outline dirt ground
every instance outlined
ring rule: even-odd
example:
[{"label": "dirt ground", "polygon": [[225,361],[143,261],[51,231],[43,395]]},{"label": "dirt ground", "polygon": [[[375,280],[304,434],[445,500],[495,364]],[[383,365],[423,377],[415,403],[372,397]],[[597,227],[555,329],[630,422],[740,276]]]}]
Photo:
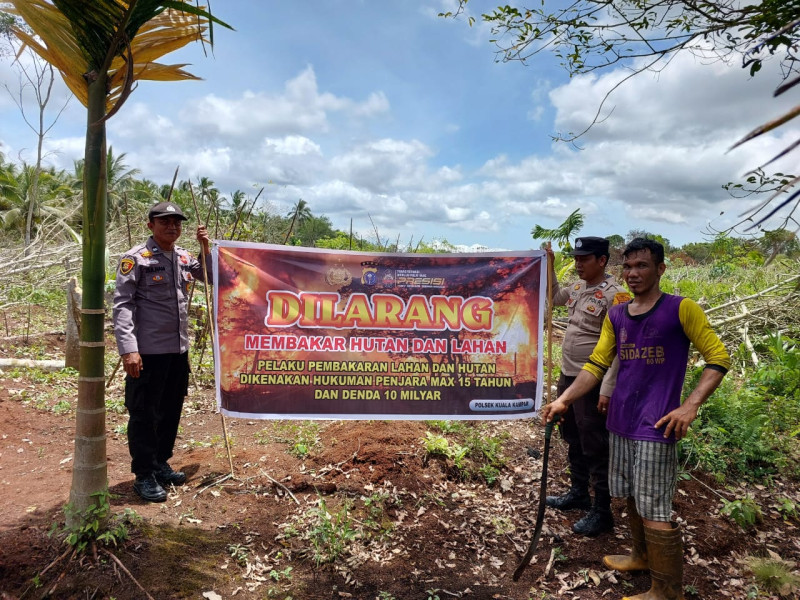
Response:
[{"label": "dirt ground", "polygon": [[[574,535],[569,528],[582,514],[547,511],[542,538],[533,561],[517,583],[510,576],[532,537],[542,467],[543,429],[526,420],[471,424],[487,436],[503,437],[506,466],[492,488],[476,479],[463,481],[454,465],[443,459],[426,459],[423,440],[430,427],[425,422],[339,421],[309,423],[226,419],[235,477],[220,480],[231,472],[220,415],[215,413],[212,389],[189,391],[173,464],[187,473],[187,484],[170,490],[167,502],[149,505],[134,495],[124,430],[127,415],[114,409],[121,404],[122,379],[119,375],[107,391],[113,407],[107,414],[108,477],[113,512],[134,511],[142,520],[128,527],[131,538],[92,557],[70,558],[61,537],[47,535],[54,523],[64,523],[62,508],[68,499],[73,466],[76,377],[50,378],[12,368],[0,371],[0,598],[129,599],[151,598],[244,599],[469,599],[618,598],[647,590],[648,574],[623,575],[603,569],[602,554],[623,552],[630,547],[623,501],[613,501],[617,531],[591,539]],[[676,502],[677,517],[684,527],[687,598],[747,598],[754,580],[743,562],[747,556],[774,554],[796,565],[800,557],[798,523],[782,520],[774,501],[778,494],[800,503],[798,482],[777,482],[774,487],[754,486],[747,490],[762,507],[765,520],[749,533],[719,514],[720,498],[743,497],[744,489],[726,489],[700,475],[680,481]],[[0,357],[63,358],[63,337],[58,333],[26,340],[11,335],[0,339]],[[568,483],[565,445],[554,436],[550,464],[550,492],[564,492]],[[297,442],[301,439],[308,454],[300,459]]]}]

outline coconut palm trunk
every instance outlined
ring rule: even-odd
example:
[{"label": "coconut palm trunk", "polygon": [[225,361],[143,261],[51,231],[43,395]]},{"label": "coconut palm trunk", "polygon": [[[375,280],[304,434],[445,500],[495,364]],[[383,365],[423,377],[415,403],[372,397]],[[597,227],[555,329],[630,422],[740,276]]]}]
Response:
[{"label": "coconut palm trunk", "polygon": [[104,301],[107,194],[106,143],[106,104],[107,74],[95,72],[93,80],[88,83],[87,130],[85,142],[82,265],[83,290],[81,316],[80,371],[76,417],[75,449],[70,502],[74,510],[68,512],[68,518],[77,522],[81,519],[80,515],[97,501],[92,496],[107,490],[107,482],[104,374],[104,332],[105,318]]}]

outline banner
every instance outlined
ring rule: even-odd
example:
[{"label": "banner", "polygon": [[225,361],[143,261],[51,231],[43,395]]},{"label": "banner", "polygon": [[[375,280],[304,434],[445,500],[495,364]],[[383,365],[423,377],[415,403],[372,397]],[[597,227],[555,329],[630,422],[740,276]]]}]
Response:
[{"label": "banner", "polygon": [[488,254],[386,254],[338,251],[221,241],[213,249],[217,404],[222,414],[245,418],[364,419],[505,419],[531,417],[539,408],[542,390],[542,327],[546,282],[546,261],[544,251]]}]

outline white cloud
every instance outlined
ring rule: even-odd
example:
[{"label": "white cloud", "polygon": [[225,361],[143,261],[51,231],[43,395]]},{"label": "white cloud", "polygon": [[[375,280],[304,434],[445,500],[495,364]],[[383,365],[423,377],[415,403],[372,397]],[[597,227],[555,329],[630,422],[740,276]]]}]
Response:
[{"label": "white cloud", "polygon": [[332,172],[351,182],[356,186],[365,188],[377,194],[386,194],[391,189],[407,189],[417,187],[428,175],[426,160],[432,156],[431,150],[417,140],[405,141],[389,139],[381,139],[360,146],[332,159],[330,165]]},{"label": "white cloud", "polygon": [[246,91],[237,98],[221,97],[215,94],[210,94],[199,100],[190,102],[182,115],[187,127],[205,135],[220,136],[287,135],[295,133],[317,133],[329,131],[331,113],[342,113],[364,118],[373,117],[389,111],[389,103],[383,92],[372,92],[363,103],[329,93],[320,93],[313,68],[309,65],[294,78],[286,82],[283,92],[279,94],[260,92]]},{"label": "white cloud", "polygon": [[[777,103],[772,100],[770,87],[749,80],[741,69],[720,63],[702,64],[688,55],[680,56],[656,78],[646,73],[624,83],[606,103],[615,109],[577,141],[581,151],[564,144],[555,146],[547,157],[532,156],[513,162],[503,155],[486,161],[479,174],[503,184],[496,197],[505,199],[511,190],[518,196],[517,212],[555,217],[557,223],[578,206],[587,215],[589,201],[620,211],[614,218],[604,209],[596,216],[610,225],[617,223],[653,223],[647,226],[686,224],[699,231],[706,219],[736,204],[721,187],[757,165],[799,135],[796,130],[748,143],[747,149],[726,153],[732,143],[763,118],[765,102],[771,102],[775,112],[785,109],[789,102]],[[555,129],[563,132],[583,130],[590,123],[606,92],[628,72],[620,70],[601,75],[580,76],[549,93],[556,109]],[[559,198],[557,214],[551,214],[541,202],[544,198]]]},{"label": "white cloud", "polygon": [[[474,26],[436,16],[457,6],[454,0],[433,3],[399,4],[381,14],[401,17],[408,46],[393,52],[370,52],[381,23],[357,21],[358,9],[347,15],[347,28],[328,27],[331,37],[344,30],[355,39],[305,39],[293,44],[294,32],[282,32],[279,48],[258,47],[270,60],[254,71],[251,62],[211,65],[226,71],[205,83],[168,85],[154,97],[145,83],[108,125],[109,143],[148,179],[167,183],[178,165],[181,178],[210,177],[224,194],[270,183],[263,196],[283,215],[302,197],[316,213],[330,216],[335,225],[371,234],[376,226],[383,237],[402,235],[515,248],[536,246],[529,233],[535,223],[553,227],[578,207],[587,218],[586,235],[620,233],[639,227],[677,239],[698,239],[706,221],[723,211],[734,216],[742,208],[720,187],[770,157],[777,149],[800,137],[796,125],[727,153],[729,145],[751,128],[789,108],[789,99],[771,99],[776,77],[765,72],[750,80],[738,65],[704,64],[687,55],[677,57],[660,75],[642,74],[624,83],[609,99],[599,123],[573,145],[549,142],[548,132],[580,132],[590,123],[606,92],[630,71],[618,70],[567,79],[542,63],[494,65],[487,26],[479,19]],[[46,143],[53,164],[71,170],[73,159],[82,157],[85,111],[73,100],[69,131],[59,126]],[[0,149],[8,156],[36,144],[6,129],[16,110],[0,98],[3,127]],[[436,62],[443,44],[454,45],[470,66],[459,71],[451,61]],[[352,50],[351,56],[367,57],[359,72],[330,52],[332,48]],[[249,3],[231,0],[241,13],[251,15]],[[798,171],[791,159],[775,166],[787,172]],[[0,78],[11,75],[6,63],[0,62]],[[275,10],[296,11],[287,2]],[[516,102],[498,107],[508,97]]]},{"label": "white cloud", "polygon": [[278,154],[294,156],[312,154],[321,155],[322,153],[319,145],[304,136],[291,135],[280,139],[264,139],[264,146],[273,150]]},{"label": "white cloud", "polygon": [[366,101],[362,103],[356,103],[353,107],[353,114],[360,117],[373,117],[390,112],[390,103],[384,92],[374,92],[370,94]]}]

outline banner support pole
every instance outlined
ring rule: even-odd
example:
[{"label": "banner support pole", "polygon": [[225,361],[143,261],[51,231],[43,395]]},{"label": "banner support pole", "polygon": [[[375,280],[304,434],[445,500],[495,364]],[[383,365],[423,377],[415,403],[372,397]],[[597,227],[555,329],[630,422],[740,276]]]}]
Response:
[{"label": "banner support pole", "polygon": [[[215,339],[215,335],[209,295],[209,291],[210,283],[208,279],[208,275],[206,263],[206,257],[204,254],[201,261],[204,277],[204,293],[212,347],[214,347]],[[224,438],[230,469],[230,476],[235,479],[234,469],[229,441],[227,431],[225,416],[220,412]],[[196,218],[200,218],[198,208],[191,181],[189,181],[189,187],[194,207]]]},{"label": "banner support pole", "polygon": [[[553,366],[552,355],[553,329],[552,318],[553,314],[552,291],[553,287],[552,274],[554,271],[554,259],[550,251],[547,254],[547,312],[546,310],[547,326],[547,389],[546,402],[549,404],[552,384],[552,370]],[[549,240],[547,243],[547,250],[551,251],[551,244]]]}]

